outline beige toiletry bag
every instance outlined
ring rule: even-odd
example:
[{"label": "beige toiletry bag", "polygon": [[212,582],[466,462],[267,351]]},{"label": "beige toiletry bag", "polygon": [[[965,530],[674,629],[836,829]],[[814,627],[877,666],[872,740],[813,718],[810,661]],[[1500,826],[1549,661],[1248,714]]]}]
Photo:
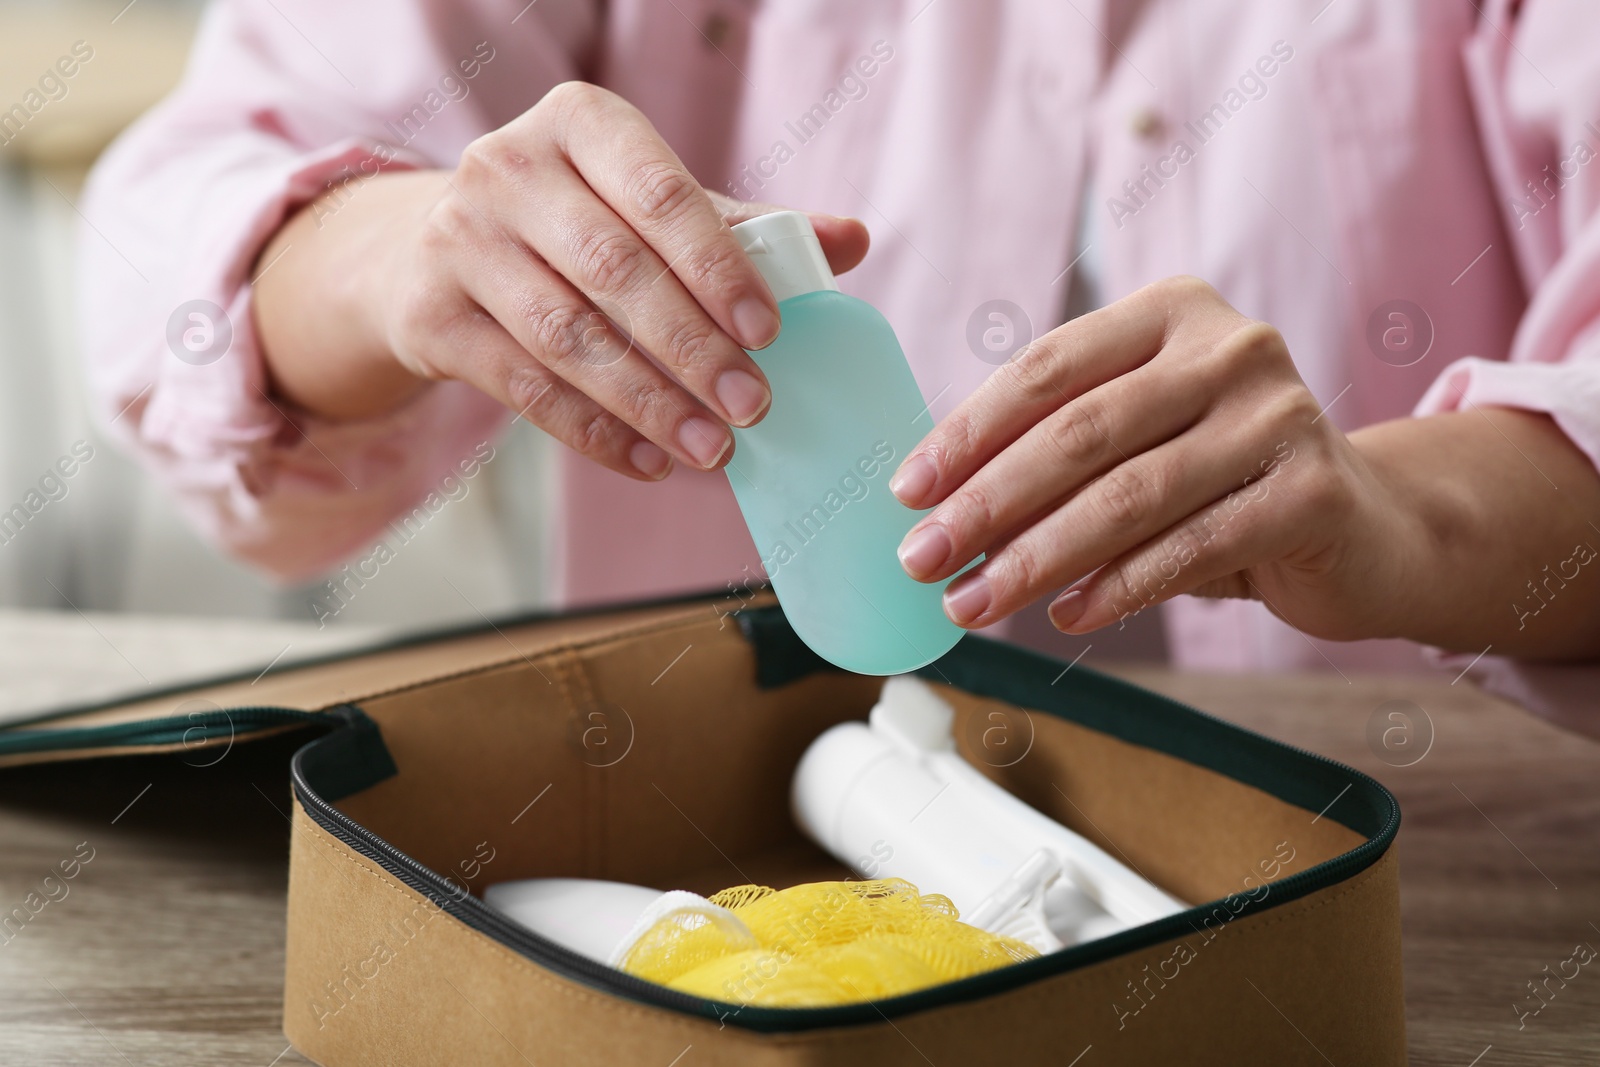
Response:
[{"label": "beige toiletry bag", "polygon": [[[829,668],[800,643],[773,601],[709,598],[543,617],[454,633],[127,704],[61,713],[0,730],[0,764],[181,749],[300,730],[312,738],[295,754],[284,1029],[300,1053],[328,1067],[363,1065],[907,1065],[1404,1064],[1405,1057],[1394,798],[1372,778],[1089,670],[971,635],[919,674],[956,707],[961,754],[1006,788],[1195,907],[1174,917],[971,978],[883,1001],[818,1008],[758,1008],[698,999],[602,966],[521,928],[481,901],[484,885],[541,875],[597,878],[706,893],[751,880],[776,887],[850,875],[797,831],[787,808],[790,779],[803,749],[829,725],[866,716],[883,682]],[[172,717],[176,697],[210,702],[217,711]]]}]

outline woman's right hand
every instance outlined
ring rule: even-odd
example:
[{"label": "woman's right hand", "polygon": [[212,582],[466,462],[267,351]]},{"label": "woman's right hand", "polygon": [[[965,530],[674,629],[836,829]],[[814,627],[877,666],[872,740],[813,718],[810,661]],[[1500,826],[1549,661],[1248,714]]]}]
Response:
[{"label": "woman's right hand", "polygon": [[[471,384],[578,451],[620,473],[647,480],[664,478],[676,460],[704,470],[724,464],[733,444],[728,425],[748,426],[764,415],[771,398],[764,376],[745,352],[771,343],[780,328],[775,300],[728,226],[774,209],[704,191],[640,112],[614,93],[579,82],[558,86],[518,119],[467,146],[455,171],[393,171],[337,188],[290,219],[262,254],[254,296],[256,322],[275,390],[313,413],[336,419],[370,418],[396,408],[435,379],[457,379]],[[857,220],[815,215],[811,218],[835,271],[846,271],[864,257],[868,235]]]}]

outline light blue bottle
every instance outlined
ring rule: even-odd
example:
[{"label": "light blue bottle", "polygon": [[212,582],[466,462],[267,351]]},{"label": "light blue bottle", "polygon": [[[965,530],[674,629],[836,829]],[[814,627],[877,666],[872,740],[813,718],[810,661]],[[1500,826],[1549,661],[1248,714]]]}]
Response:
[{"label": "light blue bottle", "polygon": [[906,575],[896,550],[920,515],[897,502],[887,484],[900,463],[934,424],[891,326],[871,305],[840,292],[808,218],[800,212],[776,212],[732,227],[778,299],[783,328],[774,344],[751,355],[770,381],[773,399],[767,415],[752,428],[734,430],[736,446],[726,472],[784,612],[800,638],[821,657],[849,671],[886,676],[914,670],[940,657],[964,634],[943,612],[941,599],[946,583],[923,584]]}]

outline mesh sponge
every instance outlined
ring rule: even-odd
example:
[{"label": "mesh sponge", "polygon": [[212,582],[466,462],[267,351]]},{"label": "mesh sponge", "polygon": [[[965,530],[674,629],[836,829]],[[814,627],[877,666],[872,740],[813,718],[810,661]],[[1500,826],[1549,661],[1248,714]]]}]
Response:
[{"label": "mesh sponge", "polygon": [[628,948],[623,963],[624,969],[642,978],[669,985],[682,976],[714,960],[759,948],[759,942],[737,917],[714,902],[686,893],[668,893],[651,910],[661,915],[653,920],[648,912],[640,918],[645,927]]},{"label": "mesh sponge", "polygon": [[881,999],[976,974],[1039,955],[1025,943],[960,923],[955,906],[944,896],[921,893],[906,880],[888,880],[809,883],[782,890],[750,885],[733,887],[711,896],[711,903],[728,910],[747,927],[756,945],[709,922],[684,922],[671,914],[653,925],[624,953],[620,965],[625,971],[694,995],[744,1005],[775,1007],[813,1007]]}]

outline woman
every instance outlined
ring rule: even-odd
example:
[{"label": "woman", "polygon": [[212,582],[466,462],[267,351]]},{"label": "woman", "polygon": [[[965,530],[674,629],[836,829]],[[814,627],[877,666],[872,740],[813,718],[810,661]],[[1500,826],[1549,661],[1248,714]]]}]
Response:
[{"label": "woman", "polygon": [[[1167,626],[1180,664],[1233,667],[1394,663],[1414,645],[1311,643],[1399,637],[1476,657],[1581,662],[1600,655],[1600,300],[1600,126],[1594,14],[1577,0],[1407,0],[1045,3],[681,0],[418,0],[402,5],[225,0],[211,7],[185,83],[101,162],[87,204],[88,341],[103,409],[227,549],[287,577],[314,575],[362,546],[512,416],[530,420],[564,443],[559,571],[567,600],[602,600],[719,586],[756,561],[722,475],[736,427],[758,421],[771,398],[746,349],[768,344],[780,326],[772,298],[726,228],[776,203],[808,210],[846,289],[878,305],[897,330],[939,424],[891,483],[907,506],[927,509],[900,553],[913,578],[937,581],[984,552],[989,560],[949,589],[946,610],[961,626],[984,627],[1049,594],[1055,625],[1082,634],[1168,600]],[[1527,686],[1581,671],[1515,674]]]}]

